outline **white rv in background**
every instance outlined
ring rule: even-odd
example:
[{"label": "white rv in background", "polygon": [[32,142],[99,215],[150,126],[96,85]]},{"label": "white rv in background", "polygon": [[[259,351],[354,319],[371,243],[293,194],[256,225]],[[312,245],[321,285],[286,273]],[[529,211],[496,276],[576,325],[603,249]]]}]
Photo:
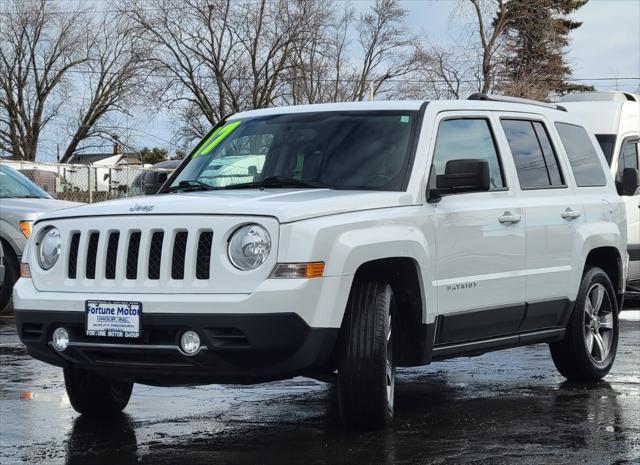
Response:
[{"label": "white rv in background", "polygon": [[[595,135],[601,147],[614,176],[619,193],[621,190],[622,177],[624,170],[630,168],[640,172],[640,96],[625,92],[587,92],[567,95],[559,101],[571,114],[579,114]],[[627,211],[629,263],[628,299],[640,301],[640,189],[632,196],[623,196]]]}]

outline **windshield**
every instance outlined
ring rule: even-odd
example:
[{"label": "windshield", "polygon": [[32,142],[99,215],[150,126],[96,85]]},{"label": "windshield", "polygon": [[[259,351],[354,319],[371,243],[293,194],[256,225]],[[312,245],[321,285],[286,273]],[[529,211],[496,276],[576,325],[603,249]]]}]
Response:
[{"label": "windshield", "polygon": [[43,198],[50,199],[50,196],[27,178],[14,169],[5,165],[0,165],[0,198]]},{"label": "windshield", "polygon": [[604,154],[606,159],[609,166],[611,166],[613,157],[613,153],[616,141],[616,134],[596,134],[595,136]]},{"label": "windshield", "polygon": [[204,139],[173,181],[168,190],[177,190],[188,187],[195,189],[278,187],[390,190],[405,189],[411,160],[411,150],[417,119],[417,111],[376,111],[372,112],[327,112],[286,114],[231,121],[219,128]]}]

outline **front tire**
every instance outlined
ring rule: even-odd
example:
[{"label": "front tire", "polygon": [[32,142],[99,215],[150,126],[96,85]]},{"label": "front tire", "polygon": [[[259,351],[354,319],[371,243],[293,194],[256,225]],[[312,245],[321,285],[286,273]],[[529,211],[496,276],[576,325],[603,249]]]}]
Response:
[{"label": "front tire", "polygon": [[551,353],[555,366],[561,374],[571,381],[587,381],[599,380],[608,374],[614,362],[617,349],[619,333],[617,300],[613,286],[607,274],[597,266],[586,270],[582,280],[575,307],[567,328],[564,340],[550,344]]},{"label": "front tire", "polygon": [[119,414],[128,404],[132,391],[133,383],[112,380],[104,377],[96,372],[71,368],[64,368],[65,387],[72,407],[80,414],[96,417],[107,417]]},{"label": "front tire", "polygon": [[338,383],[337,388],[340,416],[343,423],[352,426],[368,428],[379,428],[391,424],[394,412],[394,396],[396,361],[394,317],[393,312],[394,301],[393,292],[389,284],[375,281],[360,281],[355,283],[349,301],[342,334],[343,340],[342,352],[338,367]]}]

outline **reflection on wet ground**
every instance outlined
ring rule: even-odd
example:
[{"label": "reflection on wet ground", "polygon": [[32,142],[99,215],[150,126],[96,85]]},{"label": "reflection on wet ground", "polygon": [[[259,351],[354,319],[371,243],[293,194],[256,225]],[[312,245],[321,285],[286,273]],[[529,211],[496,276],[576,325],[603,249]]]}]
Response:
[{"label": "reflection on wet ground", "polygon": [[623,321],[617,362],[606,381],[589,385],[566,383],[555,371],[546,346],[532,346],[434,364],[425,368],[401,370],[396,391],[397,420],[392,428],[375,432],[353,432],[339,426],[331,385],[303,378],[254,386],[214,386],[172,389],[137,386],[126,414],[108,421],[95,421],[77,416],[68,403],[59,370],[29,358],[20,345],[11,324],[0,325],[0,463],[129,464],[255,464],[266,463],[289,464],[311,463],[378,464],[640,464],[640,322]]}]

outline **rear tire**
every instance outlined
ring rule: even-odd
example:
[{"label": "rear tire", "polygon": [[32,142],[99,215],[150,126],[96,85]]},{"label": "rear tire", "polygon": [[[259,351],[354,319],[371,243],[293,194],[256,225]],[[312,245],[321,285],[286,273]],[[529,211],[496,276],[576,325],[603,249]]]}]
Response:
[{"label": "rear tire", "polygon": [[607,274],[601,268],[594,267],[587,270],[583,276],[575,307],[567,328],[564,340],[550,344],[551,355],[558,371],[570,381],[588,381],[599,380],[608,374],[614,362],[617,349],[619,333],[618,318],[618,309],[615,291]]},{"label": "rear tire", "polygon": [[340,416],[343,423],[352,426],[367,428],[380,428],[390,424],[394,416],[395,357],[398,350],[394,350],[396,333],[393,321],[393,309],[394,303],[393,292],[389,284],[375,281],[359,281],[354,284],[347,308],[342,335],[342,351],[338,366],[338,378],[337,391]]},{"label": "rear tire", "polygon": [[98,417],[106,417],[119,414],[128,404],[132,391],[133,383],[112,380],[104,377],[98,373],[91,371],[72,368],[64,368],[65,387],[71,404],[78,413],[89,416]]},{"label": "rear tire", "polygon": [[19,276],[19,266],[17,258],[12,249],[8,246],[6,242],[3,242],[2,245],[4,256],[5,273],[3,282],[0,285],[0,314],[6,314],[10,313],[12,309],[11,300],[14,285]]}]

